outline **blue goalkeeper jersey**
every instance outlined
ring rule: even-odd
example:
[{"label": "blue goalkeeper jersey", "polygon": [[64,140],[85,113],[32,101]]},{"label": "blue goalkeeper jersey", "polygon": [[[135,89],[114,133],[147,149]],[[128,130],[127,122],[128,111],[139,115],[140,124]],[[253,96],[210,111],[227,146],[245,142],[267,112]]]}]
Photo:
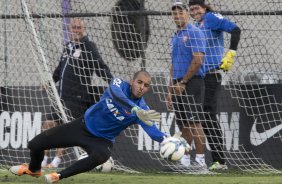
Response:
[{"label": "blue goalkeeper jersey", "polygon": [[124,129],[133,124],[139,124],[152,139],[156,141],[161,142],[166,134],[162,133],[156,126],[155,123],[153,126],[149,126],[144,123],[138,118],[136,114],[131,114],[131,110],[135,105],[145,110],[149,109],[143,97],[135,99],[131,97],[130,84],[118,78],[114,78],[102,96],[99,102],[92,106],[85,112],[84,117],[87,129],[94,135],[98,137],[102,137],[113,142],[115,141],[115,137],[119,135]]},{"label": "blue goalkeeper jersey", "polygon": [[206,48],[204,64],[202,66],[203,70],[205,73],[210,70],[214,69],[218,69],[221,63],[222,57],[223,59],[224,49],[224,32],[228,32],[229,33],[231,32],[237,27],[236,24],[225,18],[220,14],[219,13],[211,12],[207,12],[204,16],[202,22],[197,23],[196,26],[200,28],[203,32],[206,38]]},{"label": "blue goalkeeper jersey", "polygon": [[[204,35],[200,29],[191,24],[187,24],[186,28],[175,33],[171,41],[172,59],[173,79],[180,79],[184,77],[186,75],[187,71],[191,64],[193,59],[193,53],[196,52],[200,52],[204,53],[205,51],[205,39]],[[199,76],[203,77],[204,73],[201,67],[195,74],[195,76]]]}]

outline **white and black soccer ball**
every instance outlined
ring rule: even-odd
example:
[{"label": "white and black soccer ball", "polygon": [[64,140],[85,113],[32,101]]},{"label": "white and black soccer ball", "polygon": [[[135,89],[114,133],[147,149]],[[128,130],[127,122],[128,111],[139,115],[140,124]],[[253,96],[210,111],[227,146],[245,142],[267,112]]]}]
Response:
[{"label": "white and black soccer ball", "polygon": [[111,172],[114,166],[114,161],[111,156],[106,162],[100,165],[96,166],[95,170],[101,172]]},{"label": "white and black soccer ball", "polygon": [[173,137],[167,137],[169,138],[165,138],[163,142],[161,143],[160,152],[160,156],[165,159],[168,160],[173,161],[177,161],[181,159],[185,153],[186,148],[185,147],[185,146],[181,141],[180,139]]}]

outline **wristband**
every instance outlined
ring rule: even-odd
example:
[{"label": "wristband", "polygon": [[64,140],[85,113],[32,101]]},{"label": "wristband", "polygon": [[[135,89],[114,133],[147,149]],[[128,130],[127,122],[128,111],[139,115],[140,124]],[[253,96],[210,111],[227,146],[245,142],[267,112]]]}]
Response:
[{"label": "wristband", "polygon": [[138,106],[134,106],[131,110],[132,115],[133,114],[136,114],[136,111],[140,109]]}]

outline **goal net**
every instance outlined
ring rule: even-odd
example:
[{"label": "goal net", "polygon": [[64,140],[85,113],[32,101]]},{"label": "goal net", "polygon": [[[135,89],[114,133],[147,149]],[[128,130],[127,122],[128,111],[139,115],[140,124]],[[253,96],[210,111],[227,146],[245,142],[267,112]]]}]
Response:
[{"label": "goal net", "polygon": [[[151,109],[155,109],[162,114],[162,122],[156,126],[169,135],[179,131],[174,111],[167,109],[166,102],[171,64],[171,52],[170,43],[176,27],[171,16],[172,1],[168,0],[48,0],[12,0],[1,2],[0,11],[1,16],[0,23],[0,86],[1,90],[0,103],[0,167],[5,168],[30,161],[27,145],[29,141],[43,130],[43,125],[51,116],[56,121],[67,123],[75,118],[74,112],[70,111],[67,102],[61,100],[61,89],[58,88],[60,81],[54,82],[53,75],[61,59],[69,56],[73,62],[67,63],[73,73],[74,77],[69,79],[71,84],[78,84],[92,98],[87,100],[88,105],[96,102],[108,85],[107,78],[101,77],[105,71],[99,66],[95,69],[89,65],[98,58],[82,57],[82,55],[90,56],[82,48],[68,56],[64,55],[71,39],[70,26],[71,19],[78,18],[84,22],[88,38],[95,43],[102,59],[109,68],[113,76],[129,80],[134,73],[142,69],[148,71],[152,76],[152,91],[144,97]],[[228,168],[232,170],[255,173],[281,173],[282,165],[281,131],[282,127],[281,120],[282,101],[281,90],[281,76],[282,28],[280,24],[282,3],[277,0],[243,0],[239,1],[221,0],[206,0],[212,7],[223,15],[236,23],[242,29],[241,38],[233,68],[227,72],[221,71],[222,77],[221,91],[218,100],[218,108],[217,117],[220,127],[212,127],[209,131],[222,131],[222,137],[212,137],[216,139],[222,139],[220,155],[225,158]],[[114,161],[114,168],[127,171],[171,171],[189,173],[200,173],[192,168],[179,167],[179,162],[172,162],[162,159],[159,154],[160,145],[150,139],[140,126],[135,125],[128,128],[117,137],[112,156]],[[64,168],[75,162],[85,152],[79,148],[67,148],[62,158],[62,162],[59,167]],[[206,143],[206,161],[208,165],[211,161],[210,144]],[[225,34],[225,49],[229,47],[230,35]],[[191,160],[195,160],[195,146],[192,142]],[[52,150],[48,153],[49,157],[48,163],[55,155],[57,150]],[[86,107],[75,107],[81,110]]]}]

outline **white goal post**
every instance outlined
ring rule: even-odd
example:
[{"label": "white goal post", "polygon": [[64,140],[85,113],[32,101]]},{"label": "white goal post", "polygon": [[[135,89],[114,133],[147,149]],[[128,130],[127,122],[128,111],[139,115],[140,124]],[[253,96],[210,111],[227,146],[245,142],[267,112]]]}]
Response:
[{"label": "white goal post", "polygon": [[[152,90],[145,98],[151,109],[155,109],[162,114],[162,120],[158,127],[164,132],[172,136],[179,129],[175,122],[175,113],[166,108],[166,99],[171,61],[171,40],[176,28],[171,16],[172,0],[75,0],[12,0],[0,2],[0,13],[0,115],[0,168],[4,168],[29,161],[29,151],[26,143],[42,131],[42,124],[50,113],[56,112],[64,123],[73,120],[73,116],[61,101],[58,93],[57,86],[53,80],[52,75],[57,66],[69,39],[68,20],[72,18],[79,18],[85,23],[87,35],[96,45],[103,60],[109,67],[113,75],[128,80],[137,71],[144,69],[152,75]],[[233,68],[227,72],[220,71],[223,77],[220,96],[218,100],[218,119],[223,136],[222,151],[220,155],[224,156],[229,169],[235,172],[239,171],[264,174],[281,173],[282,167],[281,151],[282,129],[282,97],[281,93],[282,87],[282,56],[282,26],[277,23],[281,18],[281,12],[282,2],[274,0],[243,0],[239,1],[221,0],[206,0],[215,10],[236,23],[240,27],[242,32],[239,46]],[[117,138],[112,155],[115,165],[115,169],[131,172],[149,171],[171,171],[185,173],[199,173],[194,169],[179,167],[179,162],[172,162],[162,159],[159,154],[160,143],[152,141],[140,126],[135,125],[128,128]],[[81,78],[81,85],[87,85],[88,93],[98,98],[108,85],[93,72],[90,84],[85,83],[86,72],[74,72]],[[67,148],[63,157],[63,161],[60,167],[64,168],[75,162],[80,155],[85,155],[84,151],[78,148]],[[206,142],[206,161],[208,165],[211,161],[210,146]],[[229,47],[230,35],[225,33],[225,49]],[[82,71],[89,66],[78,67],[72,66],[74,71]],[[192,161],[195,156],[195,147],[192,143]],[[56,150],[52,150],[49,155],[54,156]]]},{"label": "white goal post", "polygon": [[[58,110],[58,112],[61,116],[62,121],[66,123],[70,121],[67,116],[64,109],[57,91],[57,89],[53,80],[51,71],[47,65],[48,62],[45,57],[43,49],[42,49],[40,41],[39,42],[37,32],[35,29],[34,24],[30,15],[31,14],[29,11],[25,0],[21,1],[25,17],[25,19],[28,25],[27,28],[29,28],[32,35],[30,42],[31,45],[35,45],[31,47],[37,62],[35,62],[36,65],[39,73],[43,82],[44,88],[46,88],[47,94],[49,94],[50,98],[54,98],[55,100],[54,106],[57,106]],[[74,147],[74,151],[77,158],[79,158],[81,154],[82,150],[78,150],[80,149],[76,147]]]}]

